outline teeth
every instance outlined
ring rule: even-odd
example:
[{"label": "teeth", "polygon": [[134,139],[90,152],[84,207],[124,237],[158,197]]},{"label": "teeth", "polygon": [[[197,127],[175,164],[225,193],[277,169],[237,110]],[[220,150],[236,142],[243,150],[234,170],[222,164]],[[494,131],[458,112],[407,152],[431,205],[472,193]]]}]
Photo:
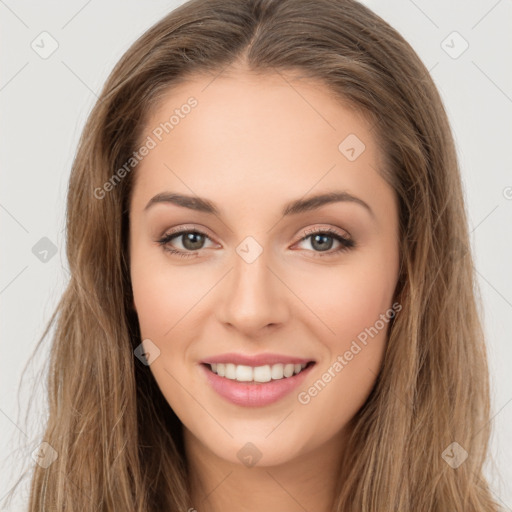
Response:
[{"label": "teeth", "polygon": [[225,365],[225,376],[226,378],[234,380],[236,377],[236,368],[234,364],[230,363],[229,363]]},{"label": "teeth", "polygon": [[230,363],[212,363],[210,366],[212,371],[222,377],[243,382],[268,382],[272,380],[277,380],[290,377],[300,372],[306,367],[306,363],[300,364],[279,364],[254,367],[243,365],[237,365]]},{"label": "teeth", "polygon": [[283,364],[276,364],[271,367],[271,378],[275,380],[283,379],[284,375],[284,368]]},{"label": "teeth", "polygon": [[[235,369],[232,377],[226,373],[226,377],[229,378],[244,382],[248,382],[253,380],[253,368],[249,366],[237,365],[236,364],[236,368],[234,364],[232,365]],[[227,364],[226,367],[231,365]]]},{"label": "teeth", "polygon": [[295,368],[294,364],[288,364],[284,365],[284,377],[291,377],[294,373],[294,368]]},{"label": "teeth", "polygon": [[253,375],[254,381],[259,382],[269,382],[271,379],[271,367],[268,365],[264,365],[266,366],[255,367],[253,371]]}]

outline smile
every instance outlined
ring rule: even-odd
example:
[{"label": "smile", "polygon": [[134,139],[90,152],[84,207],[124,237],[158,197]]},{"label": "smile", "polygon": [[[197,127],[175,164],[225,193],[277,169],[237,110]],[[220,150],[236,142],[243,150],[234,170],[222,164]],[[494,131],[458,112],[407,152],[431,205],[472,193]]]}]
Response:
[{"label": "smile", "polygon": [[237,406],[252,407],[261,407],[277,402],[285,397],[302,384],[309,373],[315,365],[314,361],[301,360],[303,362],[274,362],[267,364],[262,364],[258,360],[259,366],[252,366],[247,364],[223,363],[218,357],[216,362],[202,362],[199,366],[205,378],[205,384],[220,397]]}]

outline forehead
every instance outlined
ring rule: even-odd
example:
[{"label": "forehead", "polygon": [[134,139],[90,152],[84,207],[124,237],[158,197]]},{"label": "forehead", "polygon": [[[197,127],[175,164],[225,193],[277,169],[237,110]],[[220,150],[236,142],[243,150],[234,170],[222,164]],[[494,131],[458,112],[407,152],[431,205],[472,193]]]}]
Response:
[{"label": "forehead", "polygon": [[379,174],[380,156],[368,122],[363,115],[351,108],[319,82],[283,74],[256,74],[242,71],[215,77],[197,76],[169,89],[146,123],[142,141],[151,141],[152,148],[138,165],[133,201],[141,210],[152,195],[168,190],[211,197],[217,202],[235,202],[241,207],[249,199],[255,204],[275,199],[280,206],[284,200],[303,196],[307,193],[339,188],[372,197],[385,185]]}]

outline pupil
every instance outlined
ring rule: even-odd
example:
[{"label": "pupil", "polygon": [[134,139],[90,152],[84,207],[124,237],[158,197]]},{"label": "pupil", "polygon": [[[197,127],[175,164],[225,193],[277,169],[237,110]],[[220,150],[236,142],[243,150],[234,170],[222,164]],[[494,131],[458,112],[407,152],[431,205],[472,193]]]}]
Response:
[{"label": "pupil", "polygon": [[[320,251],[324,251],[329,249],[332,247],[332,243],[333,241],[331,236],[319,234],[319,235],[314,235],[312,244],[314,248],[317,242],[321,243],[317,247]],[[330,239],[330,243],[325,244],[326,240]]]},{"label": "pupil", "polygon": [[195,250],[200,249],[202,244],[204,240],[201,238],[204,236],[199,233],[189,233],[185,235],[183,235],[183,244],[185,248],[191,250]]}]

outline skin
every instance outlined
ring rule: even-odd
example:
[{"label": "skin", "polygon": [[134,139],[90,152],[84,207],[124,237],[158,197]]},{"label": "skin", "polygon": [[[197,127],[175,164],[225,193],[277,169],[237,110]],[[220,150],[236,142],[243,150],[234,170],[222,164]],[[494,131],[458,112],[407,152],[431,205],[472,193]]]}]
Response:
[{"label": "skin", "polygon": [[[336,100],[322,84],[282,74],[256,75],[242,68],[214,78],[196,77],[171,89],[146,125],[145,138],[193,95],[199,103],[139,164],[130,207],[130,261],[134,300],[143,339],[150,339],[161,353],[149,366],[161,390],[183,424],[194,508],[204,512],[249,508],[253,511],[284,510],[291,512],[307,510],[328,511],[334,498],[336,478],[342,463],[352,419],[368,397],[381,365],[388,336],[382,328],[308,404],[299,403],[298,393],[311,387],[350,347],[354,339],[391,307],[399,270],[398,207],[394,191],[378,173],[382,158],[366,118]],[[316,360],[316,364],[301,387],[275,403],[262,407],[243,407],[228,402],[209,387],[198,363],[204,358],[226,352],[287,354]],[[335,202],[300,214],[282,217],[282,209],[287,202],[331,191],[346,191],[369,204],[373,214],[356,202]],[[166,191],[207,198],[219,208],[219,216],[161,202],[144,211],[151,197]],[[174,228],[203,230],[208,236],[195,252],[180,235],[168,243],[175,249],[196,254],[186,259],[166,252],[157,240]],[[354,241],[357,246],[335,254],[341,244],[330,237],[324,253],[309,235],[313,228],[330,228]],[[349,134],[356,134],[367,148],[352,162],[337,147]],[[254,238],[264,251],[249,265],[235,250],[248,235]],[[262,455],[252,468],[242,464],[236,454],[250,441]]]}]

